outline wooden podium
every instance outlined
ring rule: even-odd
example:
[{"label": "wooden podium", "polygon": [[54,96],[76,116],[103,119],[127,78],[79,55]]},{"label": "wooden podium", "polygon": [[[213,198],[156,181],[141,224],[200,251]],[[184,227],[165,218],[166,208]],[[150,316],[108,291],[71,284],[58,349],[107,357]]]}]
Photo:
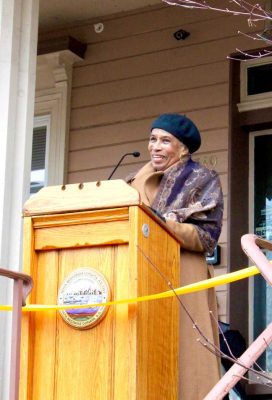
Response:
[{"label": "wooden podium", "polygon": [[[24,271],[33,277],[34,286],[29,302],[33,304],[52,305],[57,304],[59,288],[67,276],[74,270],[81,267],[94,268],[106,278],[110,287],[112,300],[134,298],[168,290],[166,283],[150,262],[156,265],[175,287],[179,287],[179,243],[168,231],[166,227],[140,201],[138,192],[121,180],[115,180],[44,188],[28,200],[24,209]],[[106,316],[90,329],[76,329],[68,325],[56,310],[24,313],[22,331],[20,387],[20,400],[159,400],[178,399],[178,369],[179,305],[175,296],[166,299],[120,304],[109,307]]]}]

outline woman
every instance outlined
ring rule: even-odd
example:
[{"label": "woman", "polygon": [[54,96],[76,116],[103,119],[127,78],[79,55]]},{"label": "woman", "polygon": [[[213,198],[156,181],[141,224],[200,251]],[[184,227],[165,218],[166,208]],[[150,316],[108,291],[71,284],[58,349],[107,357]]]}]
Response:
[{"label": "woman", "polygon": [[[200,148],[201,141],[200,133],[192,121],[185,116],[177,114],[163,114],[153,122],[148,146],[151,161],[138,171],[135,175],[128,178],[128,183],[139,191],[142,201],[164,219],[167,225],[180,240],[181,248],[181,286],[206,279],[211,276],[205,260],[205,253],[213,250],[219,237],[221,230],[223,210],[223,198],[219,178],[216,172],[210,170],[191,159],[191,154]],[[197,340],[200,336],[185,312],[181,308],[180,327],[180,400],[202,400],[220,377],[219,368],[219,360]],[[218,335],[216,323],[217,317],[215,294],[214,290],[210,289],[183,296],[182,301],[201,330],[211,342],[218,346]]]}]

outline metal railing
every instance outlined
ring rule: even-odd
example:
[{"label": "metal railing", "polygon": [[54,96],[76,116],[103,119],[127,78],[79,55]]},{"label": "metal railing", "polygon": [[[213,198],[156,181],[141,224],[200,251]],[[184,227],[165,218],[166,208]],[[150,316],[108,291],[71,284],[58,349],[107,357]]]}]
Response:
[{"label": "metal railing", "polygon": [[25,274],[13,271],[0,268],[0,276],[4,276],[13,280],[13,304],[12,321],[11,354],[10,375],[10,379],[9,400],[19,400],[19,386],[20,364],[20,352],[21,330],[21,326],[22,308],[25,304],[27,297],[31,291],[33,286],[33,281],[31,277]]},{"label": "metal railing", "polygon": [[[260,355],[265,351],[272,341],[272,322],[266,328],[238,359],[233,359],[234,364],[232,366],[206,396],[203,400],[222,400],[224,397],[247,372],[254,364]],[[256,265],[263,277],[269,285],[272,285],[272,265],[263,253],[262,249],[272,250],[272,242],[261,238],[253,234],[247,234],[241,237],[241,245],[244,252]]]}]

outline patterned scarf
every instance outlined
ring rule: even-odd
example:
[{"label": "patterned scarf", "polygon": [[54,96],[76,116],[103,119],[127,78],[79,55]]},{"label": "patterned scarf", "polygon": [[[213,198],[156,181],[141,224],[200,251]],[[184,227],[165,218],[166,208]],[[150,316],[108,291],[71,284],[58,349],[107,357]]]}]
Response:
[{"label": "patterned scarf", "polygon": [[217,173],[194,161],[189,156],[189,160],[179,162],[164,172],[157,195],[152,205],[152,207],[164,216],[181,223],[184,222],[194,224],[199,233],[200,239],[205,249],[208,253],[212,252],[217,242],[221,232],[223,212],[223,196],[220,181]]}]

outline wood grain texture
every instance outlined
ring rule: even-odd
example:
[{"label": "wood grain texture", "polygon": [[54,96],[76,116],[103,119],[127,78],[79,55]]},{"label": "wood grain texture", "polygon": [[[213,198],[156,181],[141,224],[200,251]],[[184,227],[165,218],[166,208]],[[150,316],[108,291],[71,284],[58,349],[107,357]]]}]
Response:
[{"label": "wood grain texture", "polygon": [[[32,365],[30,366],[32,374],[32,399],[41,400],[55,399],[55,377],[58,361],[56,355],[56,344],[55,340],[57,319],[57,315],[55,311],[37,312],[31,316],[30,332],[31,338]],[[35,292],[35,300],[36,304],[55,304],[57,299],[58,281],[55,277],[58,277],[58,253],[54,251],[52,252],[44,252],[39,254],[37,262],[38,267],[36,271]]]},{"label": "wood grain texture", "polygon": [[[178,305],[175,298],[136,304],[126,304],[110,307],[104,319],[92,329],[80,330],[69,327],[57,312],[35,312],[28,318],[22,339],[23,356],[22,361],[22,369],[27,372],[22,375],[21,386],[22,400],[57,400],[87,398],[95,400],[157,400],[162,395],[165,400],[177,400],[178,374]],[[139,250],[139,247],[169,278],[176,287],[179,283],[179,244],[145,209],[138,206],[133,206],[116,211],[106,210],[32,217],[25,217],[25,269],[36,278],[31,301],[40,304],[55,304],[60,286],[69,273],[80,267],[91,267],[102,273],[109,282],[113,299],[129,298],[159,292],[167,289],[166,284]],[[95,235],[95,245],[88,243],[82,248],[78,248],[77,244],[83,236],[87,242],[89,232]],[[141,227],[144,223],[150,225],[150,236],[145,238]],[[126,243],[118,244],[119,233],[122,229],[126,234]],[[105,235],[112,235],[112,243],[105,243]],[[52,242],[58,249],[52,251]],[[39,245],[43,236],[43,246]],[[102,226],[100,234],[98,225]]]},{"label": "wood grain texture", "polygon": [[[168,399],[178,399],[178,393],[178,359],[179,355],[178,344],[179,304],[176,298],[172,297],[161,301],[151,301],[147,303],[138,303],[137,308],[138,315],[137,334],[140,339],[137,343],[137,359],[138,369],[137,380],[138,398],[145,400],[155,400],[159,398]],[[151,217],[147,217],[144,211],[139,208],[132,208],[131,212],[136,213],[137,223],[138,272],[138,295],[157,293],[169,289],[166,283],[156,268],[176,287],[179,285],[179,246]],[[143,224],[149,224],[150,234],[148,238],[143,235],[142,228]],[[148,255],[149,261],[144,256]]]},{"label": "wood grain texture", "polygon": [[64,226],[69,225],[69,226],[87,224],[101,223],[117,221],[121,221],[128,220],[129,216],[129,207],[120,207],[118,208],[114,208],[98,210],[94,210],[83,212],[66,213],[58,214],[41,215],[32,217],[32,223],[34,229],[39,229],[43,228]]},{"label": "wood grain texture", "polygon": [[126,221],[110,222],[106,224],[102,223],[88,224],[81,224],[70,226],[53,227],[37,231],[35,243],[35,250],[45,250],[67,248],[93,247],[93,246],[113,244],[123,244],[127,243],[129,239],[128,222]]},{"label": "wood grain texture", "polygon": [[[20,371],[20,379],[19,396],[20,400],[28,400],[32,396],[31,392],[32,388],[33,376],[31,372],[31,368],[33,364],[32,351],[32,344],[34,332],[32,332],[31,327],[32,316],[24,312],[22,316],[21,337]],[[37,258],[34,249],[34,232],[31,217],[24,217],[23,232],[24,241],[23,252],[23,271],[32,277],[34,284],[34,290],[32,291],[27,299],[26,304],[35,303],[35,290],[36,274],[33,266],[36,265]]]},{"label": "wood grain texture", "polygon": [[140,202],[139,195],[137,191],[128,185],[122,180],[117,180],[113,181],[100,181],[60,186],[50,186],[42,188],[39,192],[32,196],[24,205],[24,215],[35,215],[60,213],[81,210],[88,210],[100,208],[115,207],[141,203]]},{"label": "wood grain texture", "polygon": [[[112,366],[114,355],[114,348],[112,344],[114,331],[114,316],[113,309],[110,308],[105,318],[96,326],[92,329],[84,330],[77,330],[72,328],[65,323],[58,314],[56,338],[58,366],[56,376],[56,390],[55,399],[67,399],[76,400],[80,398],[90,398],[95,400],[112,398],[113,383],[112,372]],[[59,278],[59,285],[62,283],[69,273],[82,266],[94,268],[105,276],[114,292],[116,267],[114,257],[115,246],[108,247],[76,250],[73,249],[59,252],[60,269]]]}]

